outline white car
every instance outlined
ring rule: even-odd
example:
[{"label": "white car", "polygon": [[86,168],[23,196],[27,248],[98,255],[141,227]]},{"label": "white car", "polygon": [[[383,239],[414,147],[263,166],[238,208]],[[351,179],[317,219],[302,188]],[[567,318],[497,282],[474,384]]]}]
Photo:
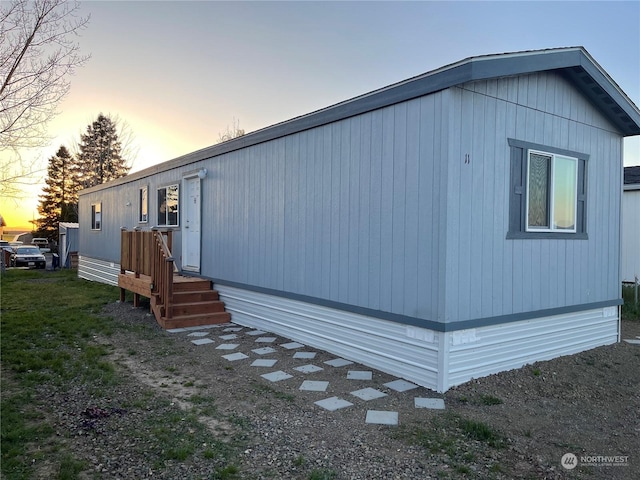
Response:
[{"label": "white car", "polygon": [[49,241],[45,238],[33,238],[31,243],[39,248],[42,253],[49,253],[50,251],[49,245]]}]

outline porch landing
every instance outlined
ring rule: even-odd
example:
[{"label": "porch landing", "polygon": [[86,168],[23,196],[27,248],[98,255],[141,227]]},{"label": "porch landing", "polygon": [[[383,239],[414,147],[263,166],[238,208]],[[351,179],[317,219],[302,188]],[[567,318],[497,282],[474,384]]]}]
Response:
[{"label": "porch landing", "polygon": [[168,308],[158,303],[158,296],[152,292],[152,280],[150,276],[142,274],[136,275],[129,271],[118,274],[118,285],[120,289],[120,300],[124,301],[125,291],[128,290],[134,293],[134,306],[139,307],[139,299],[141,295],[150,299],[151,310],[159,324],[164,329],[182,328],[230,322],[231,316],[225,309],[224,303],[219,300],[218,292],[212,289],[212,281],[196,277],[189,277],[174,273],[173,280],[173,295]]}]

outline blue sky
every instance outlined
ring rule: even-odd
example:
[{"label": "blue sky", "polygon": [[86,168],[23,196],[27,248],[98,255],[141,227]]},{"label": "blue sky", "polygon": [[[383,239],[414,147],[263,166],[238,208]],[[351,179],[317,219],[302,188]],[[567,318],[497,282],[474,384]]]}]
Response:
[{"label": "blue sky", "polygon": [[[534,49],[583,45],[635,103],[640,105],[640,2],[199,2],[108,2],[82,1],[81,14],[91,14],[90,23],[79,39],[82,51],[93,56],[72,79],[71,93],[60,106],[61,113],[50,126],[50,134],[55,137],[51,145],[36,153],[45,161],[62,144],[72,144],[100,112],[119,115],[131,125],[139,151],[133,171],[212,145],[235,117],[248,132],[309,112],[471,56]],[[640,139],[625,142],[625,164],[640,164]]]}]

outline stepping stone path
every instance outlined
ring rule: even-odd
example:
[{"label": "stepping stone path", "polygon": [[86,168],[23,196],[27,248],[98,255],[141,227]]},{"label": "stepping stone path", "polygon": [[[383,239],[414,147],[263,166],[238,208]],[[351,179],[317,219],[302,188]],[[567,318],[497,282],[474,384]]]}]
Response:
[{"label": "stepping stone path", "polygon": [[[386,396],[390,398],[421,387],[400,378],[381,385],[375,381],[373,371],[352,369],[345,372],[339,370],[350,365],[357,366],[351,361],[340,357],[322,362],[322,366],[310,363],[292,367],[290,372],[281,370],[271,371],[260,375],[265,381],[274,382],[286,381],[293,378],[303,380],[298,389],[311,399],[314,405],[325,411],[332,412],[354,406],[355,402],[361,405],[365,402],[380,406],[384,406]],[[215,344],[217,339],[220,343],[209,351],[221,350],[229,352],[239,348],[242,343],[223,343],[230,340],[242,341],[251,338],[251,343],[259,348],[249,348],[245,351],[238,351],[221,355],[228,362],[251,362],[244,365],[256,368],[256,372],[266,369],[273,369],[283,355],[296,360],[314,360],[319,352],[300,350],[308,347],[298,342],[292,341],[276,344],[278,337],[259,329],[250,329],[233,324],[225,324],[196,327],[180,328],[165,330],[171,334],[183,334],[196,346]],[[354,385],[371,385],[318,400],[312,399],[328,391],[334,393],[330,388],[331,382],[321,378],[328,373],[341,376]],[[395,411],[370,409],[366,411],[365,424],[384,425],[399,425],[399,414]],[[426,409],[441,410],[446,407],[443,398],[426,398],[414,396],[414,405],[415,409]],[[628,343],[640,345],[640,336],[636,339],[624,339]],[[264,358],[265,355],[281,356],[277,358]],[[312,375],[313,380],[303,379],[308,375]],[[273,344],[273,346],[258,346],[261,344]],[[342,397],[351,398],[352,402]]]}]

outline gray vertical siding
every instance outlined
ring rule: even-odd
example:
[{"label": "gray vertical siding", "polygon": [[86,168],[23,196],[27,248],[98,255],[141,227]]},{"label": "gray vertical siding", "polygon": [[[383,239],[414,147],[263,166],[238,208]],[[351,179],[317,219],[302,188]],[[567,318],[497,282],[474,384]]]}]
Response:
[{"label": "gray vertical siding", "polygon": [[[621,137],[599,112],[560,76],[552,72],[533,75],[470,83],[451,89],[452,122],[447,201],[447,238],[446,321],[450,322],[618,299],[619,251],[618,245],[621,154]],[[508,225],[509,151],[507,137],[588,154],[587,240],[542,239],[538,240],[505,240]],[[470,162],[465,164],[465,155],[469,156]]]},{"label": "gray vertical siding", "polygon": [[442,209],[444,143],[442,139],[442,93],[378,110],[211,159],[207,163],[210,172],[203,184],[203,274],[214,278],[389,312],[429,319],[439,318],[441,283],[444,265],[440,263],[441,228],[444,224]]}]

